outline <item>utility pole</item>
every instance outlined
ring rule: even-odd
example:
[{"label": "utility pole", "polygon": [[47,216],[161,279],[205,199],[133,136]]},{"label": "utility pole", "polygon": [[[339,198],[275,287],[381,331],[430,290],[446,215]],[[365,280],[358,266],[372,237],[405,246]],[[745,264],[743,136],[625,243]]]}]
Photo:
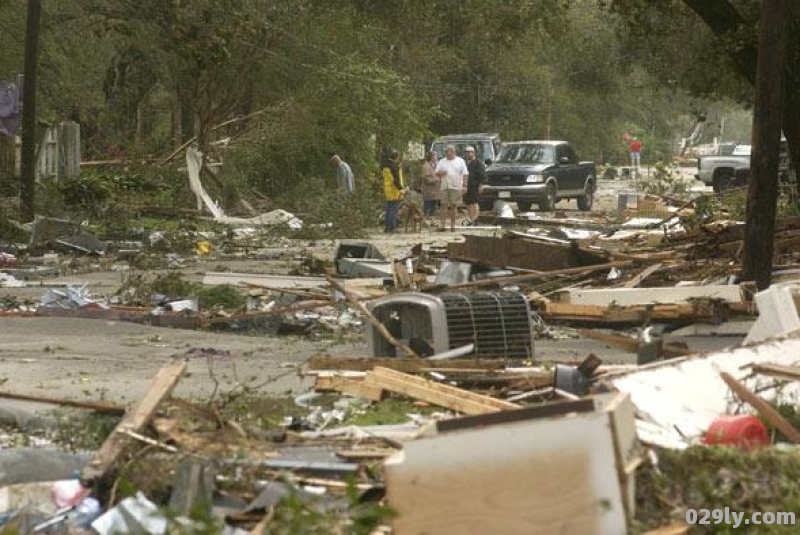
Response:
[{"label": "utility pole", "polygon": [[28,0],[25,49],[23,101],[21,163],[20,220],[24,222],[33,221],[35,214],[36,153],[36,143],[37,139],[36,130],[37,123],[36,110],[36,80],[38,49],[39,17],[41,8],[40,0]]},{"label": "utility pole", "polygon": [[752,133],[753,145],[747,194],[746,217],[742,279],[755,281],[760,291],[770,286],[774,249],[774,234],[778,188],[779,149],[784,98],[784,80],[786,71],[789,9],[787,0],[763,0],[761,13],[756,72],[754,116]]}]

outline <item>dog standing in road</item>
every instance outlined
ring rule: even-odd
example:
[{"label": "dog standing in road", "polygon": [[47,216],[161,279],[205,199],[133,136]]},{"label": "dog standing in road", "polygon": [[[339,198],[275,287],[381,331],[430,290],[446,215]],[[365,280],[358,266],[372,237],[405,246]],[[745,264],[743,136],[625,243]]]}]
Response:
[{"label": "dog standing in road", "polygon": [[404,199],[400,207],[400,218],[403,222],[405,234],[410,232],[414,233],[420,233],[425,220],[422,211],[416,203],[409,199]]}]

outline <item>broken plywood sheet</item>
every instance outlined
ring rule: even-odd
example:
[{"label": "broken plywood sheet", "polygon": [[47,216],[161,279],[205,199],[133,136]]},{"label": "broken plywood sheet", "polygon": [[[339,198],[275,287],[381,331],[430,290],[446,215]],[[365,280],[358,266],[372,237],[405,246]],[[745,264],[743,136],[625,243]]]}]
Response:
[{"label": "broken plywood sheet", "polygon": [[721,301],[729,303],[740,303],[742,299],[740,287],[736,285],[703,285],[701,286],[688,286],[645,288],[620,288],[608,289],[602,288],[592,289],[572,288],[556,293],[554,299],[562,303],[585,305],[606,306],[631,306],[653,304],[663,304],[688,303],[694,300],[703,299]]},{"label": "broken plywood sheet", "polygon": [[[776,340],[749,347],[741,347],[714,353],[701,357],[675,360],[646,367],[608,380],[617,390],[629,393],[638,413],[637,428],[640,437],[643,441],[665,447],[681,449],[699,441],[715,418],[728,412],[730,396],[730,390],[718,373],[723,371],[740,380],[749,372],[741,368],[748,364],[765,362],[790,365],[800,360],[800,336]],[[782,393],[787,394],[787,386]],[[799,392],[800,387],[793,385]]]},{"label": "broken plywood sheet", "polygon": [[[398,513],[392,527],[398,535],[429,533],[446,534],[477,533],[507,534],[526,533],[551,533],[618,534],[627,532],[626,513],[623,498],[627,493],[619,478],[624,472],[618,459],[629,459],[630,452],[636,451],[630,402],[625,395],[620,403],[608,402],[609,408],[563,416],[482,424],[482,416],[473,425],[427,437],[406,444],[403,451],[386,461],[385,468],[388,500]],[[621,420],[614,422],[611,415],[620,412]],[[625,430],[625,413],[629,429]],[[630,410],[623,412],[626,403]]]},{"label": "broken plywood sheet", "polygon": [[[209,285],[232,284],[230,285],[246,284],[258,286],[265,286],[271,288],[305,289],[330,287],[329,283],[324,277],[306,276],[276,275],[226,272],[206,272],[203,277],[202,284]],[[374,286],[383,287],[383,278],[361,278],[341,281],[346,289]]]},{"label": "broken plywood sheet", "polygon": [[518,236],[506,236],[502,238],[487,236],[465,235],[465,241],[461,243],[448,243],[448,259],[470,262],[489,266],[512,267],[540,271],[549,271],[572,267],[601,264],[608,261],[608,255],[601,251],[588,251],[563,240],[539,240]]}]

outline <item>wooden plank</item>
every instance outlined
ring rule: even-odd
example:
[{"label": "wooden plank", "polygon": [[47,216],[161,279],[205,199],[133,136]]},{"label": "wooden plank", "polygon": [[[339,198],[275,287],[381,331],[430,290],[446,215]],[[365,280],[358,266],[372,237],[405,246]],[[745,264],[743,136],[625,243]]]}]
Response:
[{"label": "wooden plank", "polygon": [[485,425],[516,422],[524,420],[561,416],[572,413],[595,411],[595,402],[589,398],[585,399],[546,403],[529,407],[525,407],[512,411],[505,411],[447,419],[436,422],[437,431],[441,433],[476,427]]},{"label": "wooden plank", "polygon": [[125,414],[125,408],[126,407],[108,402],[77,401],[36,395],[30,395],[6,392],[0,392],[0,398],[21,400],[71,407],[91,410],[105,414],[120,415]]},{"label": "wooden plank", "polygon": [[124,431],[141,432],[153,417],[159,405],[171,392],[187,368],[188,362],[184,360],[180,360],[163,367],[155,376],[145,394],[139,401],[123,418],[81,472],[81,481],[84,486],[89,486],[107,474],[117,463],[132,440]]},{"label": "wooden plank", "polygon": [[769,363],[753,364],[750,369],[755,373],[783,379],[795,381],[800,380],[800,367]]},{"label": "wooden plank", "polygon": [[633,278],[622,285],[623,288],[633,288],[637,287],[647,278],[663,267],[663,263],[656,263],[646,268],[638,274]]},{"label": "wooden plank", "polygon": [[380,401],[383,396],[383,389],[365,383],[363,379],[359,379],[344,377],[336,375],[327,375],[325,376],[318,376],[315,382],[314,391],[334,391],[346,394],[351,396],[364,398],[374,401]]},{"label": "wooden plank", "polygon": [[[490,371],[503,370],[507,363],[502,359],[450,359],[445,362],[431,362],[424,359],[386,358],[351,358],[333,357],[325,355],[315,355],[306,364],[306,368],[310,370],[339,370],[368,371],[378,366],[409,373],[429,371],[445,369],[458,370]],[[524,363],[520,360],[518,364],[523,367]]]},{"label": "wooden plank", "polygon": [[727,372],[720,372],[720,376],[723,380],[740,399],[754,407],[759,414],[776,428],[782,432],[788,439],[795,443],[800,443],[800,432],[768,403],[762,399]]},{"label": "wooden plank", "polygon": [[[632,353],[638,352],[640,344],[638,340],[622,335],[601,332],[588,329],[578,329],[579,333],[585,337],[595,339],[622,349]],[[670,358],[693,354],[694,352],[688,349],[678,345],[665,343],[662,347],[663,356]]]},{"label": "wooden plank", "polygon": [[398,393],[466,414],[480,414],[502,410],[517,409],[519,405],[509,402],[420,378],[386,368],[376,367],[373,371],[368,373],[364,380],[367,385]]},{"label": "wooden plank", "polygon": [[546,318],[567,321],[580,321],[584,322],[613,324],[620,323],[637,323],[648,319],[655,320],[696,322],[713,320],[717,309],[720,305],[702,302],[678,304],[637,305],[623,307],[595,305],[587,305],[553,302],[547,302],[543,314]]},{"label": "wooden plank", "polygon": [[735,303],[742,302],[740,287],[736,285],[701,285],[699,286],[681,286],[650,288],[597,288],[587,289],[583,288],[569,289],[556,295],[558,301],[567,303],[606,306],[614,305],[619,306],[646,305],[688,303],[696,299],[706,299]]}]

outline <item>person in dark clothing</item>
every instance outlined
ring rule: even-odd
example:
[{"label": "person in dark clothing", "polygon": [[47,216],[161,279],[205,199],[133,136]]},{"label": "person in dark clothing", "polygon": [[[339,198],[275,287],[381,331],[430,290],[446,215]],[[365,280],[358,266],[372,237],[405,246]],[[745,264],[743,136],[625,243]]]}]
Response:
[{"label": "person in dark clothing", "polygon": [[382,165],[382,170],[384,195],[386,202],[385,227],[385,232],[390,233],[397,232],[399,224],[398,216],[400,205],[405,195],[405,186],[403,178],[402,170],[400,166],[400,152],[396,150],[391,150]]},{"label": "person in dark clothing", "polygon": [[475,225],[479,214],[479,210],[478,195],[486,181],[486,171],[484,163],[477,158],[475,149],[471,146],[467,146],[465,152],[465,159],[467,164],[468,174],[467,190],[464,196],[464,202],[467,207],[468,218],[467,225]]}]

